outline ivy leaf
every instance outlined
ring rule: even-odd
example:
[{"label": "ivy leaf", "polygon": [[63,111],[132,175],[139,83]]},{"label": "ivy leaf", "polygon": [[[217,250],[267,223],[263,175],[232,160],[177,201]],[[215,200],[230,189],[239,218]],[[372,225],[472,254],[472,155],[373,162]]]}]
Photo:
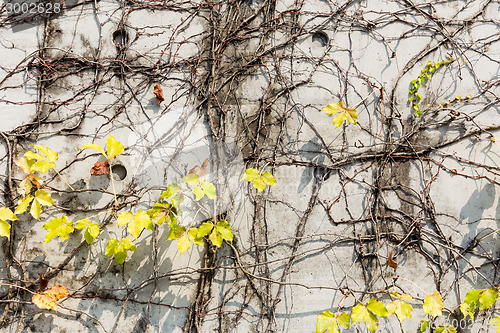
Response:
[{"label": "ivy leaf", "polygon": [[387,304],[387,309],[389,313],[389,315],[391,315],[395,313],[397,316],[399,321],[402,322],[407,318],[411,319],[413,307],[410,304],[402,300],[397,300]]},{"label": "ivy leaf", "polygon": [[7,220],[14,221],[14,220],[18,220],[16,216],[10,209],[6,207],[2,207],[1,209],[0,207],[0,236],[10,238],[10,229],[11,225],[7,222]]},{"label": "ivy leaf", "polygon": [[246,181],[252,182],[256,179],[260,178],[260,174],[259,171],[253,168],[248,168],[245,172],[241,180],[248,180]]},{"label": "ivy leaf", "polygon": [[480,307],[479,305],[480,310],[484,310],[490,308],[496,301],[498,297],[498,289],[496,288],[489,288],[491,289],[486,289],[482,291],[479,295],[479,299]]},{"label": "ivy leaf", "polygon": [[265,184],[262,178],[258,178],[254,180],[252,184],[257,190],[258,192],[262,192],[264,189],[265,188]]},{"label": "ivy leaf", "polygon": [[39,189],[43,183],[43,181],[41,177],[35,174],[29,174],[20,183],[18,192],[23,196],[25,196],[30,193],[32,188],[34,184],[38,190]]},{"label": "ivy leaf", "polygon": [[18,204],[14,214],[23,214],[27,209],[27,208],[32,200],[33,200],[33,196],[29,195],[22,197],[18,200]]},{"label": "ivy leaf", "polygon": [[333,120],[334,125],[338,128],[345,120],[347,120],[355,125],[357,124],[358,117],[357,110],[353,108],[346,108],[345,103],[343,102],[339,102],[337,103],[333,103],[326,106],[321,112],[325,112],[326,114],[331,115],[339,113]]},{"label": "ivy leaf", "polygon": [[46,155],[48,161],[50,162],[54,162],[58,160],[58,155],[57,153],[52,151],[50,148],[35,144],[36,145],[33,145],[34,148],[39,150],[43,152],[42,153]]},{"label": "ivy leaf", "polygon": [[14,163],[24,171],[22,172],[29,174],[33,173],[32,167],[35,162],[36,161],[23,157],[19,159],[14,159]]},{"label": "ivy leaf", "polygon": [[0,236],[2,237],[6,237],[10,239],[10,230],[11,224],[4,220],[0,220]]},{"label": "ivy leaf", "polygon": [[421,332],[425,332],[429,327],[429,323],[430,324],[428,320],[421,320],[420,323],[420,330]]},{"label": "ivy leaf", "polygon": [[327,330],[331,333],[338,333],[342,332],[338,329],[337,324],[337,320],[334,314],[330,311],[324,311],[317,317],[316,326],[316,333],[323,333],[327,331]]},{"label": "ivy leaf", "polygon": [[181,255],[189,249],[191,245],[188,234],[186,233],[180,237],[177,241],[177,244],[180,254]]},{"label": "ivy leaf", "polygon": [[357,304],[357,305],[353,307],[351,317],[354,323],[356,323],[361,320],[363,320],[368,329],[372,332],[375,332],[378,326],[379,321],[376,315],[367,308],[364,304],[360,303]]},{"label": "ivy leaf", "polygon": [[366,305],[367,308],[376,315],[380,317],[386,317],[390,314],[389,313],[385,305],[380,301],[375,298],[371,298]]},{"label": "ivy leaf", "polygon": [[151,220],[149,216],[145,211],[141,210],[139,210],[133,217],[128,224],[128,225],[127,229],[129,234],[133,236],[137,239],[142,230],[145,229],[152,230],[153,228]]},{"label": "ivy leaf", "polygon": [[439,325],[437,329],[434,331],[437,333],[457,333],[457,332],[454,326],[450,325],[446,326],[446,327],[442,325]]},{"label": "ivy leaf", "polygon": [[89,143],[82,146],[79,150],[90,149],[95,150],[99,152],[108,159],[109,159],[108,156],[104,150],[97,144],[93,143]]},{"label": "ivy leaf", "polygon": [[472,320],[473,318],[474,320],[474,311],[476,307],[479,302],[479,294],[483,291],[480,289],[475,289],[477,290],[472,290],[468,291],[465,297],[464,302],[460,305],[460,309],[465,318],[467,318],[467,314],[469,314]]},{"label": "ivy leaf", "polygon": [[442,310],[444,306],[441,295],[438,291],[435,291],[431,294],[427,294],[424,300],[423,306],[423,310],[424,310],[426,314],[431,314],[433,318],[434,317],[441,316],[442,312]]},{"label": "ivy leaf", "polygon": [[69,292],[67,288],[61,285],[57,285],[39,294],[38,292],[32,296],[32,301],[38,308],[43,309],[51,309],[57,312],[57,301],[65,297],[69,296]]},{"label": "ivy leaf", "polygon": [[126,237],[119,241],[115,238],[110,239],[107,244],[105,252],[105,256],[110,256],[114,254],[115,259],[119,264],[123,264],[127,256],[127,251],[136,251],[136,245],[132,242],[130,238]]},{"label": "ivy leaf", "polygon": [[171,226],[169,233],[167,237],[167,240],[175,240],[180,238],[186,231],[185,227],[176,224]]},{"label": "ivy leaf", "polygon": [[203,245],[203,236],[200,237],[198,233],[198,229],[196,228],[190,228],[188,231],[188,236],[190,241],[194,243],[196,245]]},{"label": "ivy leaf", "polygon": [[202,238],[209,234],[212,230],[214,226],[214,225],[210,220],[209,222],[205,222],[198,228],[198,232],[197,236],[198,238]]},{"label": "ivy leaf", "polygon": [[220,220],[213,229],[211,234],[210,234],[209,238],[213,244],[217,247],[221,247],[223,240],[231,241],[233,240],[233,236],[231,228],[228,222],[224,220]]},{"label": "ivy leaf", "polygon": [[192,191],[195,195],[196,196],[195,201],[198,201],[204,197],[204,193],[201,187],[199,186],[197,186],[193,188]]},{"label": "ivy leaf", "polygon": [[110,167],[109,160],[104,160],[106,161],[99,161],[95,162],[94,166],[91,168],[90,173],[92,176],[107,175],[109,174],[108,169]]},{"label": "ivy leaf", "polygon": [[217,232],[216,228],[214,228],[209,237],[209,238],[213,245],[217,247],[221,247],[223,240],[222,236]]},{"label": "ivy leaf", "polygon": [[50,242],[54,237],[59,236],[63,242],[65,240],[70,236],[68,235],[74,231],[73,223],[68,221],[68,216],[63,216],[59,218],[55,218],[48,222],[43,225],[44,229],[49,231],[44,239],[44,243]]},{"label": "ivy leaf", "polygon": [[35,192],[35,194],[30,211],[31,215],[38,220],[41,212],[41,206],[51,206],[55,205],[49,193],[44,190],[40,189]]},{"label": "ivy leaf", "polygon": [[91,222],[89,218],[79,219],[75,224],[74,227],[79,230],[85,229],[84,237],[88,244],[92,244],[95,239],[99,234],[99,224],[94,222],[94,223]]},{"label": "ivy leaf", "polygon": [[269,172],[268,171],[264,171],[262,174],[262,178],[265,183],[270,186],[275,186],[275,179],[273,175]]},{"label": "ivy leaf", "polygon": [[117,225],[120,226],[128,224],[129,222],[133,217],[133,213],[129,211],[125,212],[122,212],[117,219]]},{"label": "ivy leaf", "polygon": [[199,179],[200,177],[198,175],[194,174],[189,174],[187,175],[181,179],[181,180],[185,182],[189,185],[199,185],[200,183]]},{"label": "ivy leaf", "polygon": [[209,199],[214,200],[216,197],[216,190],[215,186],[211,183],[207,181],[204,181],[201,185],[202,189],[205,194]]},{"label": "ivy leaf", "polygon": [[112,136],[111,135],[107,138],[106,143],[107,153],[107,157],[109,160],[114,159],[114,158],[122,153],[124,149],[124,146]]},{"label": "ivy leaf", "polygon": [[165,191],[161,194],[160,199],[167,199],[171,197],[181,190],[181,189],[178,183],[170,183],[172,184],[168,185],[166,191]]},{"label": "ivy leaf", "polygon": [[110,256],[114,254],[115,252],[115,250],[120,243],[120,241],[119,240],[115,238],[111,238],[107,243],[107,245],[105,251],[105,256]]}]

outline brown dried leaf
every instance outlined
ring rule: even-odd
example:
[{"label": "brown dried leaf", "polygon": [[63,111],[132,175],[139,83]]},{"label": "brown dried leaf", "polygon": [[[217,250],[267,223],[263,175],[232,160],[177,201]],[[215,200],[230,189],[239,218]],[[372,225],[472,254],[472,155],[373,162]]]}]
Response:
[{"label": "brown dried leaf", "polygon": [[397,268],[397,264],[393,259],[393,252],[394,248],[389,254],[387,261],[387,265],[391,267],[392,268],[394,268],[395,273]]},{"label": "brown dried leaf", "polygon": [[165,100],[164,98],[162,89],[159,84],[158,84],[154,86],[153,94],[154,93],[156,97],[156,99],[159,105],[160,104]]},{"label": "brown dried leaf", "polygon": [[109,160],[104,160],[106,161],[97,161],[91,169],[90,171],[91,175],[95,176],[100,175],[105,175],[109,174],[108,171],[109,166],[110,168]]},{"label": "brown dried leaf", "polygon": [[57,306],[55,298],[50,295],[39,294],[35,294],[32,298],[32,302],[39,308],[42,309],[51,309],[55,311],[57,311]]},{"label": "brown dried leaf", "polygon": [[42,273],[39,273],[39,278],[40,276],[39,283],[39,288],[38,292],[44,291],[47,287],[48,283],[48,279],[46,279],[44,278]]},{"label": "brown dried leaf", "polygon": [[56,301],[65,297],[69,296],[69,292],[67,288],[61,285],[57,285],[47,290],[42,294],[47,295],[49,295],[55,298],[57,300]]}]

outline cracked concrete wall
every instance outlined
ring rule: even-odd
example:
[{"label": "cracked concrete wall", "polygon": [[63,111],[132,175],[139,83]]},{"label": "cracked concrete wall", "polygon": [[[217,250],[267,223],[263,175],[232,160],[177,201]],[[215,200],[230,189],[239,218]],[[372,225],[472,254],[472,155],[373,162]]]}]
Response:
[{"label": "cracked concrete wall", "polygon": [[[24,174],[12,163],[36,142],[59,152],[57,168],[74,190],[52,172],[43,176],[57,206],[45,208],[39,221],[25,213],[12,223],[10,239],[2,238],[0,277],[5,281],[36,291],[39,272],[50,278],[49,285],[63,284],[73,293],[56,312],[35,308],[27,291],[2,285],[2,332],[315,332],[316,318],[324,310],[349,309],[354,303],[349,294],[365,301],[373,295],[387,302],[389,290],[408,293],[418,300],[434,290],[441,291],[451,319],[459,317],[456,307],[469,289],[499,285],[499,237],[496,232],[500,216],[499,171],[499,80],[498,1],[323,1],[257,0],[202,3],[187,1],[81,1],[65,2],[63,12],[28,24],[2,14],[0,33],[3,59],[1,71],[2,205],[14,208],[20,194],[15,190]],[[209,179],[217,183],[220,200],[214,212],[229,221],[235,234],[234,243],[215,248],[206,243],[180,256],[175,242],[166,241],[168,226],[142,232],[124,266],[104,255],[107,240],[127,235],[116,223],[112,182],[108,176],[90,176],[89,171],[99,156],[76,150],[88,141],[102,144],[112,134],[127,147],[114,164],[125,167],[124,178],[114,181],[120,211],[147,209],[169,183],[210,157]],[[64,213],[74,220],[90,215],[103,229],[93,245],[87,245],[78,231],[62,242],[43,243],[46,233],[42,224]],[[408,102],[409,84],[427,63],[452,57],[457,60],[440,69],[420,88],[422,117],[417,117]],[[322,108],[339,100],[358,110],[358,126],[347,123],[336,129]],[[259,193],[239,180],[246,167],[272,171],[277,185]],[[381,332],[416,332],[424,311],[416,305],[412,322],[383,321]],[[205,217],[188,205],[180,224],[196,227]],[[488,322],[494,311],[480,315],[474,326],[462,332],[493,332]],[[166,100],[159,105],[152,90],[159,83]],[[389,255],[397,264],[396,271],[387,265]]]}]

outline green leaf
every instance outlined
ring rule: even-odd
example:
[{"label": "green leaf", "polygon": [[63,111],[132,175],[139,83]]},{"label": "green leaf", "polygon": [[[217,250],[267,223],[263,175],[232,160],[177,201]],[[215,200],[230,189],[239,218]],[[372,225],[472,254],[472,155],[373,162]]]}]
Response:
[{"label": "green leaf", "polygon": [[200,177],[198,175],[194,174],[189,174],[187,175],[181,179],[181,180],[185,182],[189,185],[199,185],[200,183],[199,179]]},{"label": "green leaf", "polygon": [[257,179],[260,178],[260,174],[259,171],[253,168],[248,168],[245,172],[241,180],[246,180],[250,182],[252,182]]},{"label": "green leaf", "polygon": [[397,316],[399,321],[402,322],[407,318],[411,319],[413,307],[410,304],[402,300],[397,300],[387,304],[387,309],[389,313],[389,315],[391,315],[395,313]]},{"label": "green leaf", "polygon": [[107,154],[107,158],[111,160],[122,153],[124,149],[124,146],[112,136],[111,135],[107,138],[106,142]]},{"label": "green leaf", "polygon": [[442,310],[444,306],[441,295],[438,291],[435,291],[431,294],[427,294],[424,300],[423,306],[423,310],[424,310],[426,314],[430,314],[433,317],[441,316],[442,314]]},{"label": "green leaf", "polygon": [[71,221],[68,222],[68,216],[63,216],[59,218],[55,218],[48,222],[43,225],[43,228],[49,231],[44,239],[44,243],[50,242],[54,237],[59,236],[63,242],[65,240],[70,236],[68,235],[74,231],[73,222]]},{"label": "green leaf", "polygon": [[202,184],[203,191],[207,197],[211,200],[214,200],[216,197],[216,190],[215,186],[211,183],[207,181],[204,181]]},{"label": "green leaf", "polygon": [[90,143],[82,146],[79,150],[90,149],[95,150],[99,152],[108,159],[109,159],[106,153],[98,144]]},{"label": "green leaf", "polygon": [[6,237],[10,239],[10,229],[11,225],[6,221],[4,220],[0,220],[0,236],[2,237]]},{"label": "green leaf", "polygon": [[376,315],[380,317],[386,317],[390,314],[389,313],[385,305],[380,301],[375,298],[371,298],[366,305],[367,308]]},{"label": "green leaf", "polygon": [[422,94],[418,93],[415,95],[418,99],[422,99],[423,98]]},{"label": "green leaf", "polygon": [[427,320],[421,320],[420,323],[420,330],[421,332],[425,332],[429,327],[429,321]]},{"label": "green leaf", "polygon": [[214,226],[214,225],[210,220],[209,222],[205,222],[198,228],[198,232],[197,237],[201,238],[204,237],[209,234],[212,230]]},{"label": "green leaf", "polygon": [[496,288],[491,288],[489,289],[483,290],[479,295],[479,299],[480,307],[479,305],[480,310],[484,310],[490,308],[496,301],[498,297],[498,289]]},{"label": "green leaf", "polygon": [[180,238],[186,231],[185,227],[176,224],[171,226],[169,233],[167,237],[167,240],[175,240]]},{"label": "green leaf", "polygon": [[419,110],[419,105],[415,103],[413,105],[413,109],[418,112],[420,109]]},{"label": "green leaf", "polygon": [[192,190],[193,194],[196,196],[195,201],[198,201],[204,197],[204,193],[200,186],[195,186]]},{"label": "green leaf", "polygon": [[357,305],[353,307],[351,317],[354,323],[356,323],[361,320],[363,320],[368,329],[372,332],[375,332],[378,326],[379,321],[376,315],[367,308],[364,304],[360,303],[357,304]]},{"label": "green leaf", "polygon": [[186,233],[180,237],[177,241],[178,251],[179,249],[180,255],[181,255],[189,249],[191,245],[188,234]]},{"label": "green leaf", "polygon": [[18,204],[16,209],[14,213],[17,215],[18,214],[23,214],[27,209],[27,208],[32,200],[33,200],[33,196],[29,195],[22,197],[18,200]]}]

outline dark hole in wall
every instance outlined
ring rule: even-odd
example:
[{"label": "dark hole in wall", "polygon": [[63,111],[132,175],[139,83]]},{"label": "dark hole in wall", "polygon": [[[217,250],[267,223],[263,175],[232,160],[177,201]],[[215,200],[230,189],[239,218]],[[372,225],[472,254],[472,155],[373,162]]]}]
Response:
[{"label": "dark hole in wall", "polygon": [[120,181],[125,179],[127,175],[127,171],[125,167],[124,166],[120,164],[116,164],[111,167],[112,175],[113,173],[113,179],[119,181]]},{"label": "dark hole in wall", "polygon": [[328,44],[329,46],[329,38],[327,34],[323,31],[317,31],[312,34],[312,39],[313,43],[319,44],[322,47],[326,47]]}]

